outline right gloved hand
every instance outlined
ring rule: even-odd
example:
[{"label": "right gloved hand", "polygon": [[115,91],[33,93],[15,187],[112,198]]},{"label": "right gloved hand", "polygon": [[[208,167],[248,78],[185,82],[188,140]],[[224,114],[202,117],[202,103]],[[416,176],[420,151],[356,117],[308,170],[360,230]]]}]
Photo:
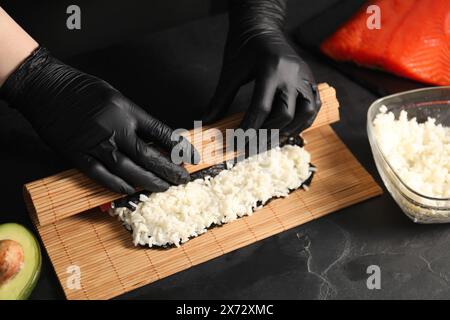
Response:
[{"label": "right gloved hand", "polygon": [[182,167],[171,162],[168,158],[146,142],[152,142],[169,150],[176,146],[183,151],[183,161],[194,162],[199,158],[194,147],[185,138],[174,134],[168,126],[149,115],[106,82],[96,77],[79,71],[55,59],[43,48],[38,48],[7,80],[1,88],[2,97],[26,117],[43,140],[51,147],[58,151],[86,174],[113,191],[130,194],[135,192],[134,187],[140,187],[153,192],[165,191],[171,184],[187,183],[190,178],[188,172]]},{"label": "right gloved hand", "polygon": [[251,102],[240,125],[241,129],[255,128],[279,129],[282,136],[297,136],[312,124],[320,108],[321,103],[316,82],[308,65],[296,52],[284,34],[283,27],[285,18],[286,0],[230,0],[229,29],[224,55],[221,74],[215,93],[210,103],[209,109],[202,119],[207,123],[216,121],[225,115],[240,88],[252,80],[255,84]]}]

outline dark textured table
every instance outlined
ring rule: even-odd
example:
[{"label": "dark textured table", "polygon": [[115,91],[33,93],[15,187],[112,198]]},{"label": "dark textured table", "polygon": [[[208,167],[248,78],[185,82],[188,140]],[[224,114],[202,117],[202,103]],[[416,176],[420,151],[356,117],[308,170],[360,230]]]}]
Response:
[{"label": "dark textured table", "polygon": [[[405,217],[388,194],[381,196],[337,212],[215,259],[119,297],[125,299],[195,299],[229,298],[246,299],[335,299],[450,298],[450,227],[446,225],[416,225]],[[220,58],[226,30],[226,17],[218,16],[155,34],[139,40],[71,59],[70,63],[106,79],[137,103],[174,127],[189,128],[206,105],[215,85],[220,67]],[[20,194],[23,183],[52,174],[67,168],[66,164],[43,145],[36,136],[27,122],[16,113],[2,105],[0,109],[0,168],[2,184],[0,222],[14,221],[32,227]],[[367,170],[381,183],[372,158],[365,128],[367,108],[376,96],[319,60],[305,53],[301,55],[309,62],[319,82],[327,82],[336,88],[341,105],[341,121],[333,126],[341,138]],[[64,298],[63,293],[45,251],[42,274],[32,297],[36,299]],[[366,270],[369,265],[379,265],[381,272],[381,290],[368,290],[366,283],[368,276]],[[241,91],[233,106],[234,110],[242,109],[249,102],[250,85]]]}]

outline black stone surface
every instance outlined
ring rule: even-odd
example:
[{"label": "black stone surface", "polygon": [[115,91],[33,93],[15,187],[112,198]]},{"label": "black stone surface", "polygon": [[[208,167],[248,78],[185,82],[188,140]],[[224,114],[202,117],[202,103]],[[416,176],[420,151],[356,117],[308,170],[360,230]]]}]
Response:
[{"label": "black stone surface", "polygon": [[[450,297],[450,225],[417,225],[410,221],[400,210],[387,192],[381,196],[364,202],[287,231],[118,297],[120,299],[211,299],[215,298],[260,299],[266,298],[311,299],[429,299]],[[206,105],[216,82],[220,66],[220,55],[226,31],[226,17],[217,17],[190,23],[180,28],[172,29],[132,42],[100,51],[69,61],[82,69],[100,76],[111,82],[133,100],[173,126],[189,128]],[[0,222],[15,221],[31,227],[20,190],[24,183],[56,173],[69,167],[41,143],[25,120],[17,113],[1,105],[0,110],[0,145],[1,199]],[[302,56],[309,62],[319,82],[327,82],[336,88],[341,107],[341,121],[333,126],[341,138],[367,170],[381,184],[371,154],[365,128],[367,108],[376,96],[303,51]],[[50,299],[65,298],[45,251],[42,275],[31,298],[38,299]],[[381,290],[369,290],[366,285],[367,276],[366,270],[369,265],[378,265],[381,270]],[[250,86],[243,89],[234,104],[234,110],[243,109],[248,103]]]}]

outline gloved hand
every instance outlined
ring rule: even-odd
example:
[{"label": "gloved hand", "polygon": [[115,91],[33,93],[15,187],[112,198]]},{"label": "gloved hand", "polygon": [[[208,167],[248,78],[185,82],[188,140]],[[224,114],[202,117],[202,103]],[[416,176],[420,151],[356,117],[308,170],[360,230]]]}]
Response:
[{"label": "gloved hand", "polygon": [[26,117],[43,140],[51,147],[59,152],[90,177],[114,191],[129,194],[135,192],[134,187],[142,187],[149,191],[157,192],[166,190],[170,183],[176,184],[188,182],[190,177],[185,169],[173,163],[153,146],[146,143],[151,141],[169,150],[179,143],[184,155],[183,159],[199,159],[195,149],[188,141],[180,136],[171,136],[173,132],[168,126],[149,115],[106,82],[98,78],[79,71],[55,59],[43,48],[38,48],[7,80],[1,88],[2,95],[12,107],[16,108]]},{"label": "gloved hand", "polygon": [[285,14],[285,0],[230,0],[230,25],[220,79],[208,110],[203,119],[206,123],[215,121],[224,116],[241,86],[254,80],[254,89],[251,103],[240,126],[245,130],[249,128],[280,128],[280,134],[289,136],[297,135],[312,124],[321,105],[316,83],[308,66],[297,54],[291,46],[282,31]]}]

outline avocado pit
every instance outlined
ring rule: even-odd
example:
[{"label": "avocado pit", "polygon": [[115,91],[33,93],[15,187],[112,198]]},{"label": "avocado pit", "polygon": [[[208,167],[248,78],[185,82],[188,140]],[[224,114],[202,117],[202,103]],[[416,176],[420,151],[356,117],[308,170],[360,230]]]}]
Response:
[{"label": "avocado pit", "polygon": [[5,240],[0,240],[0,286],[2,285],[14,277],[20,270],[23,265],[24,261],[24,252],[22,246],[16,241],[7,239]]}]

